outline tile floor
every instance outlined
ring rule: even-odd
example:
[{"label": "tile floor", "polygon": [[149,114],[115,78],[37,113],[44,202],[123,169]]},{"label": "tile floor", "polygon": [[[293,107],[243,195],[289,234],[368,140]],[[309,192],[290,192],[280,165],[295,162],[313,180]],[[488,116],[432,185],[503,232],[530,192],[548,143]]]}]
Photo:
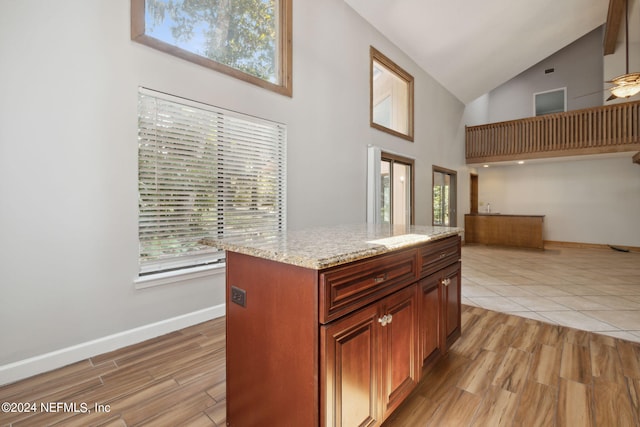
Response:
[{"label": "tile floor", "polygon": [[494,247],[479,245],[465,245],[462,249],[462,303],[487,309],[521,316],[546,322],[604,334],[640,343],[640,252],[621,252],[610,249],[588,248],[570,248],[550,245],[543,251]]}]

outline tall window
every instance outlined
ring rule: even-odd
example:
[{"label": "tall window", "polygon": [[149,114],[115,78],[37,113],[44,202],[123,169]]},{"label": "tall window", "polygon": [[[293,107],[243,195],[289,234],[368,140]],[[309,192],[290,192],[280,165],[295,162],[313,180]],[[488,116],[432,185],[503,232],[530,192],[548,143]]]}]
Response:
[{"label": "tall window", "polygon": [[288,96],[292,96],[292,0],[131,0],[132,39],[165,52],[230,75],[234,77]]},{"label": "tall window", "polygon": [[284,125],[247,116],[199,103],[147,90],[142,88],[139,93],[139,213],[140,273],[146,274],[218,262],[224,259],[224,252],[200,243],[201,238],[219,236],[238,236],[260,232],[278,231],[285,227],[286,129]]},{"label": "tall window", "polygon": [[414,223],[414,159],[384,152],[378,147],[369,145],[367,156],[367,223],[398,225],[409,225]]},{"label": "tall window", "polygon": [[457,175],[456,171],[443,168],[437,166],[433,166],[433,190],[432,194],[433,210],[432,224],[440,226],[456,226],[457,222],[456,213],[456,197],[457,187],[456,183]]}]

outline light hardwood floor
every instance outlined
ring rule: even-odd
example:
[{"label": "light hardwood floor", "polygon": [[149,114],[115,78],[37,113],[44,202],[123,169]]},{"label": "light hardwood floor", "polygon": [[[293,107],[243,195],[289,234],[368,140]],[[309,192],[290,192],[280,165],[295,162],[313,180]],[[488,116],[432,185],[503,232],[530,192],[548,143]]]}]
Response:
[{"label": "light hardwood floor", "polygon": [[[384,427],[445,426],[640,426],[640,344],[607,336],[464,305],[462,338],[451,348],[448,356],[435,365],[412,395],[386,423]],[[0,425],[19,426],[139,426],[221,426],[225,425],[225,386],[224,319],[217,319],[0,388],[0,402],[63,402],[77,405],[78,411],[85,402],[91,413],[73,413],[65,411],[45,413],[40,410],[31,414],[0,414]],[[94,403],[109,405],[110,412],[95,412]]]},{"label": "light hardwood floor", "polygon": [[385,427],[398,426],[589,426],[613,427],[640,425],[640,344],[612,337],[469,306],[464,306],[463,335],[451,348],[448,357],[440,361],[427,375],[411,398],[385,423]]},{"label": "light hardwood floor", "polygon": [[[386,423],[384,427],[408,426],[640,426],[640,343],[551,323],[521,316],[536,317],[534,309],[515,315],[488,310],[479,306],[463,305],[463,335],[450,350],[449,355],[434,366],[411,396]],[[142,343],[93,358],[0,388],[0,402],[37,403],[37,413],[0,413],[0,426],[132,426],[136,425],[167,426],[185,425],[225,426],[225,372],[224,319],[216,319]],[[525,291],[550,292],[552,288],[576,291],[578,285],[593,289],[604,276],[610,279],[604,284],[611,297],[617,289],[633,293],[638,279],[635,261],[603,252],[603,259],[589,250],[562,252],[573,254],[572,261],[562,256],[549,257],[553,252],[533,254],[527,252],[480,249],[469,251],[463,250],[463,273],[467,284],[477,292],[492,291],[503,302],[501,294]],[[58,412],[42,413],[39,404],[49,402],[75,403],[80,411],[84,402],[91,413],[73,413],[60,408]],[[570,275],[559,275],[567,269],[580,274],[582,284],[573,283]],[[94,403],[109,406],[110,412],[96,412]],[[607,276],[606,267],[613,265],[624,269]],[[626,260],[621,264],[612,264],[614,258]],[[500,269],[496,260],[507,266]],[[595,276],[586,279],[588,270]]]},{"label": "light hardwood floor", "polygon": [[[221,318],[175,332],[24,380],[0,388],[0,402],[25,403],[36,403],[36,411],[32,413],[0,413],[0,426],[109,426],[224,426],[226,417],[225,396],[225,322]],[[39,405],[57,402],[75,404],[77,413],[72,412],[74,407],[53,407],[58,412],[44,412]],[[95,410],[95,403],[104,406],[103,413]],[[89,413],[82,413],[84,404],[88,405]]]}]

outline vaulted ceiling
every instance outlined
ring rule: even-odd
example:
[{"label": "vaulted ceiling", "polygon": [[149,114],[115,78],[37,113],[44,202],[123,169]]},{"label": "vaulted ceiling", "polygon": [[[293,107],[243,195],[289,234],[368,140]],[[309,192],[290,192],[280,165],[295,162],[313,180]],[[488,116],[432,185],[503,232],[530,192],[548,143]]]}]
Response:
[{"label": "vaulted ceiling", "polygon": [[353,9],[416,62],[423,69],[465,104],[488,92],[598,27],[607,21],[608,0],[365,0],[345,0]]}]

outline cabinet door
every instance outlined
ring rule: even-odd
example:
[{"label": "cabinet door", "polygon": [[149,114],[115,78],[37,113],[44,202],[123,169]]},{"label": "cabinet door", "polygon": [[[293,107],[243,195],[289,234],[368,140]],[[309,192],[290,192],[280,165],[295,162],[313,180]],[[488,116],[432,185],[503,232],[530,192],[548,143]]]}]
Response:
[{"label": "cabinet door", "polygon": [[419,295],[419,313],[420,359],[423,370],[434,361],[442,354],[445,343],[443,339],[441,307],[441,276],[436,274],[423,279],[418,283]]},{"label": "cabinet door", "polygon": [[417,285],[414,284],[384,299],[380,303],[379,321],[381,334],[382,366],[382,394],[383,420],[407,397],[417,384],[419,380],[419,350],[417,308]]},{"label": "cabinet door", "polygon": [[443,306],[445,311],[444,316],[446,340],[448,348],[461,334],[461,262],[457,263],[443,270]]},{"label": "cabinet door", "polygon": [[377,304],[361,309],[355,313],[321,328],[321,388],[321,425],[341,427],[362,426],[375,426],[380,424],[379,390],[380,344],[379,346],[380,327]]}]

